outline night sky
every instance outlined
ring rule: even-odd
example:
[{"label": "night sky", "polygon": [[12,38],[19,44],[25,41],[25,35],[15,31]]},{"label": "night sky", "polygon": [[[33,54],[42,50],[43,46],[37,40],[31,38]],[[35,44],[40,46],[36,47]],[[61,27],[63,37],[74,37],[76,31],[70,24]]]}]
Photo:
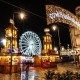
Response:
[{"label": "night sky", "polygon": [[[13,17],[13,14],[14,12],[18,12],[23,10],[26,14],[26,16],[25,20],[22,21],[19,19],[17,14],[14,14],[15,15],[14,19],[15,23],[15,25],[18,29],[18,41],[20,36],[21,35],[25,32],[29,30],[33,31],[38,34],[41,39],[42,42],[43,38],[44,32],[44,28],[45,28],[49,26],[49,28],[50,28],[49,24],[48,26],[46,20],[45,5],[48,4],[55,4],[60,6],[68,10],[74,14],[75,14],[75,8],[78,6],[80,6],[80,0],[10,0],[12,1],[6,0],[0,0],[0,41],[3,36],[4,36],[5,30],[4,30],[7,26],[9,22],[9,19]],[[69,26],[70,25],[60,23],[56,24],[59,26],[60,32],[61,44],[66,47],[67,47],[67,44],[70,44],[71,45],[70,41]],[[56,46],[58,46],[58,41],[57,32],[55,32],[55,33],[51,31],[51,34],[55,37],[51,37],[54,38]]]}]

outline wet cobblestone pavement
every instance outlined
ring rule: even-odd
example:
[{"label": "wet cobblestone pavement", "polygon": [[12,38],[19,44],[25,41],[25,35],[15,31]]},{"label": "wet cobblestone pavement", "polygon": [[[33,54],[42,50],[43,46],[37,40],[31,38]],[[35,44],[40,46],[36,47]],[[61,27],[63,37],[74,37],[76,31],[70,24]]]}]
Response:
[{"label": "wet cobblestone pavement", "polygon": [[[44,75],[47,71],[48,70],[55,70],[57,72],[62,72],[68,70],[76,72],[78,72],[76,71],[80,72],[80,69],[79,68],[75,68],[75,66],[71,66],[70,64],[60,64],[56,67],[58,68],[33,68],[35,67],[30,68],[28,72],[24,71],[20,73],[14,73],[10,76],[9,74],[1,74],[0,72],[0,80],[46,80],[45,77],[45,75]],[[68,66],[67,67],[67,65],[68,65]]]},{"label": "wet cobblestone pavement", "polygon": [[18,73],[14,73],[10,76],[9,74],[0,74],[0,80],[21,80],[20,74]]}]

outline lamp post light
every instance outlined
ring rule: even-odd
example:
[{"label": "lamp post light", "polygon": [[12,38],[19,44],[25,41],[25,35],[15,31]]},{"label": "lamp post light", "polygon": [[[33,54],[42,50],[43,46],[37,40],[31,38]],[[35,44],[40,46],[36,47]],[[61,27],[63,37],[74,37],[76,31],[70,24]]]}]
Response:
[{"label": "lamp post light", "polygon": [[22,12],[20,13],[19,14],[20,18],[23,20],[25,18],[25,14]]},{"label": "lamp post light", "polygon": [[20,19],[23,20],[25,17],[26,16],[24,12],[13,12],[13,22],[14,20],[15,14],[17,14]]},{"label": "lamp post light", "polygon": [[58,38],[59,48],[58,52],[59,50],[59,56],[60,54],[60,49],[61,45],[60,40],[60,33],[59,28],[55,25],[53,25],[52,28],[52,30],[55,30],[53,31],[58,30]]},{"label": "lamp post light", "polygon": [[57,55],[58,53],[58,48],[56,47],[54,47],[54,51],[55,51]]},{"label": "lamp post light", "polygon": [[57,47],[54,47],[54,50],[57,51]]},{"label": "lamp post light", "polygon": [[[12,26],[11,33],[12,33],[11,38],[11,56],[10,69],[10,76],[12,73],[12,58],[13,46],[13,36],[14,38],[13,32],[13,28]],[[23,20],[25,18],[25,14],[22,12],[18,13],[20,12],[13,12],[13,14],[13,18],[12,23],[14,27],[14,18],[15,16],[14,15],[17,14],[18,14],[21,20]]]},{"label": "lamp post light", "polygon": [[65,49],[63,45],[61,48],[61,51],[64,51]]}]

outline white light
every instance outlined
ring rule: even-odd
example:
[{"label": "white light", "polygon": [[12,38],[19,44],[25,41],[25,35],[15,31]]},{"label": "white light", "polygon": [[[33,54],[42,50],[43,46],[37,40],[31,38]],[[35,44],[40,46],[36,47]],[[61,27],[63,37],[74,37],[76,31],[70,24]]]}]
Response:
[{"label": "white light", "polygon": [[45,28],[44,31],[45,32],[50,32],[50,29],[49,28]]},{"label": "white light", "polygon": [[14,24],[14,20],[12,19],[10,19],[10,23]]},{"label": "white light", "polygon": [[34,42],[32,41],[30,41],[30,49],[33,49],[34,45]]},{"label": "white light", "polygon": [[65,50],[63,45],[61,49],[63,52]]},{"label": "white light", "polygon": [[63,12],[57,11],[56,12],[49,14],[49,17],[52,19],[59,17],[63,19],[63,18],[72,22],[76,25],[80,27],[80,22],[75,20],[75,19],[70,16],[68,15],[70,14],[64,14]]},{"label": "white light", "polygon": [[5,47],[6,44],[6,39],[4,39],[1,41]]},{"label": "white light", "polygon": [[56,24],[55,26],[54,24],[52,27],[52,31],[53,29],[55,31],[57,28]]},{"label": "white light", "polygon": [[20,18],[23,19],[24,19],[25,16],[24,13],[21,12],[20,14]]},{"label": "white light", "polygon": [[58,50],[57,47],[54,47],[54,50],[57,51]]}]

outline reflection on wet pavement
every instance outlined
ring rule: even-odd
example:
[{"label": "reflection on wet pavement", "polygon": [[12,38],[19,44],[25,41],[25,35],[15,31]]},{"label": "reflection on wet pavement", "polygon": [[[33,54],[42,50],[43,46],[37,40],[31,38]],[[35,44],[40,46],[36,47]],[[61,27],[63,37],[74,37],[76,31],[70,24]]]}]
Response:
[{"label": "reflection on wet pavement", "polygon": [[46,71],[34,70],[29,70],[28,75],[28,76],[27,78],[26,71],[22,72],[21,73],[21,80],[45,80],[44,77],[44,72]]},{"label": "reflection on wet pavement", "polygon": [[0,80],[45,80],[44,77],[44,72],[46,71],[38,70],[29,70],[26,74],[26,71],[21,72],[21,74],[19,73],[14,73],[10,76],[9,74],[0,74]]},{"label": "reflection on wet pavement", "polygon": [[45,77],[45,75],[43,74],[45,74],[47,70],[55,70],[56,72],[60,72],[68,70],[73,71],[78,71],[79,73],[80,69],[72,68],[70,65],[69,67],[66,65],[65,64],[63,65],[60,64],[60,66],[59,64],[57,69],[51,68],[42,68],[44,69],[40,68],[31,68],[27,71],[23,71],[20,73],[14,73],[10,76],[9,74],[1,74],[0,72],[0,80],[46,80]]},{"label": "reflection on wet pavement", "polygon": [[11,76],[8,74],[0,74],[0,80],[21,80],[20,76],[21,75],[17,73],[13,73]]}]

